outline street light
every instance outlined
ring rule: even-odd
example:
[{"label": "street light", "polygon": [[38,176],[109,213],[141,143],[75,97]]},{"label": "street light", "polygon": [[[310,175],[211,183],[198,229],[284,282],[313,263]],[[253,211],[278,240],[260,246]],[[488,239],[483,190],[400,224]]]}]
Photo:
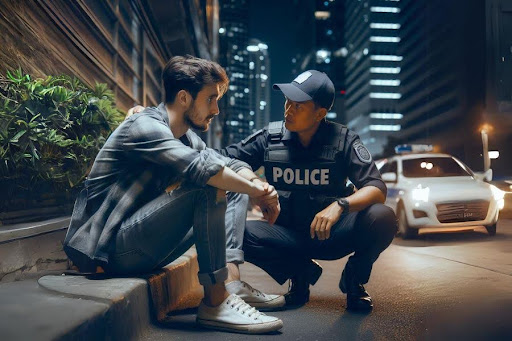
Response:
[{"label": "street light", "polygon": [[493,129],[493,127],[489,124],[486,123],[481,126],[480,130],[482,138],[483,151],[484,167],[484,172],[487,172],[490,168],[490,161],[488,149],[488,135]]}]

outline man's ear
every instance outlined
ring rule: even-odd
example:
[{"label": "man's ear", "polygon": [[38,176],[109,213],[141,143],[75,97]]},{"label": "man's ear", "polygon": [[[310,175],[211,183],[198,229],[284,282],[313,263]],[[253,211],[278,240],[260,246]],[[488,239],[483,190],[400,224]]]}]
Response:
[{"label": "man's ear", "polygon": [[178,103],[185,107],[187,107],[189,106],[191,101],[192,101],[192,97],[188,91],[184,90],[180,90],[177,94],[176,97],[176,101],[177,99]]},{"label": "man's ear", "polygon": [[327,109],[325,108],[318,108],[316,112],[316,121],[320,121],[322,120],[326,117],[327,113]]}]

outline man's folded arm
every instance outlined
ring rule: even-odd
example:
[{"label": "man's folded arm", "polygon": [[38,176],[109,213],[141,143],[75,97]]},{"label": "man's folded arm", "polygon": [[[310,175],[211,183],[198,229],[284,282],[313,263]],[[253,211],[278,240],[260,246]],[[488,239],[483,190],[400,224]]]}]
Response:
[{"label": "man's folded arm", "polygon": [[128,128],[123,147],[128,156],[137,159],[142,159],[168,168],[175,173],[177,177],[183,177],[200,186],[204,186],[212,176],[219,172],[226,164],[225,160],[216,152],[208,149],[200,150],[193,149],[174,137],[165,123],[145,115],[137,118],[133,122]]}]

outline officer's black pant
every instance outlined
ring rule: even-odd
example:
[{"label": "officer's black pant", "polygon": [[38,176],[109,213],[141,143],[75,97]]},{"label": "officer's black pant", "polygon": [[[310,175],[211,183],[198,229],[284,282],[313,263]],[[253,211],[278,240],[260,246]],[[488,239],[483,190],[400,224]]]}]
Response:
[{"label": "officer's black pant", "polygon": [[248,221],[246,227],[244,238],[244,245],[245,259],[263,269],[279,283],[283,284],[286,280],[304,271],[306,265],[311,259],[330,260],[339,259],[353,253],[346,266],[353,279],[363,284],[368,282],[373,264],[377,259],[381,252],[388,247],[397,231],[397,221],[394,212],[388,207],[382,204],[374,204],[359,212],[350,213],[342,218],[332,227],[329,239],[323,241],[310,237],[310,222],[301,226],[290,226],[270,225],[265,221]]}]

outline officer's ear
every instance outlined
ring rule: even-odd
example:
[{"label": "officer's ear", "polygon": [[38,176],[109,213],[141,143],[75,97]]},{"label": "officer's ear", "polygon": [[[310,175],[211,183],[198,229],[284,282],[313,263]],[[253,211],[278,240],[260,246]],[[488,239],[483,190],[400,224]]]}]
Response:
[{"label": "officer's ear", "polygon": [[317,107],[315,111],[315,119],[318,123],[319,122],[325,118],[327,114],[327,109],[322,107]]}]

